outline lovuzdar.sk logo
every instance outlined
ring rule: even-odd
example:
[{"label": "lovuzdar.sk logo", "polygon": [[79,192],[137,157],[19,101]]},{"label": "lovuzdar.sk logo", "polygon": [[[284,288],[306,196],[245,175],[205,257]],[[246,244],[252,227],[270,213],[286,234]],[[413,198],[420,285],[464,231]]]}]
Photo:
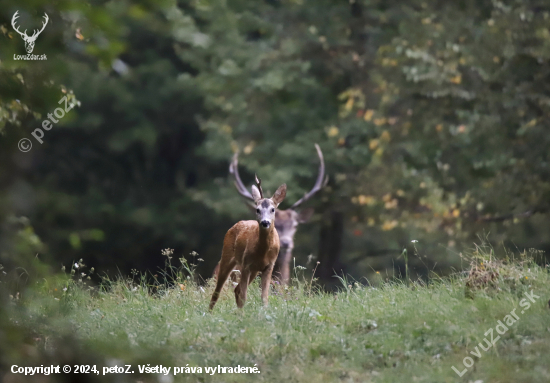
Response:
[{"label": "lovuzdar.sk logo", "polygon": [[20,31],[16,24],[16,21],[19,16],[18,13],[20,11],[16,11],[11,20],[11,24],[15,31],[21,36],[25,43],[25,48],[28,54],[26,55],[14,55],[14,60],[46,60],[47,58],[45,54],[40,55],[36,55],[32,54],[35,45],[35,41],[45,28],[48,23],[49,19],[48,15],[45,12],[44,16],[44,21],[41,30],[35,29],[30,37],[27,34],[27,29],[23,32]]}]

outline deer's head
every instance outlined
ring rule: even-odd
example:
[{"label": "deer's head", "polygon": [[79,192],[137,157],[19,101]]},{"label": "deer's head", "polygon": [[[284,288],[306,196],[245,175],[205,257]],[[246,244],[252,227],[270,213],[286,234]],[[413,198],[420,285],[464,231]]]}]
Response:
[{"label": "deer's head", "polygon": [[294,236],[299,224],[309,221],[314,212],[313,208],[307,208],[299,211],[291,209],[281,210],[276,210],[275,226],[280,238],[280,251],[287,250],[291,251],[294,246]]},{"label": "deer's head", "polygon": [[[276,209],[278,204],[269,208],[274,210],[274,215],[275,219],[274,223],[280,239],[280,251],[292,251],[294,244],[294,235],[299,224],[306,222],[310,219],[313,213],[313,209],[309,209],[297,210],[296,208],[301,204],[306,201],[318,191],[327,184],[328,177],[325,178],[325,168],[322,151],[319,146],[315,144],[320,163],[317,179],[314,187],[299,200],[292,205],[289,209],[283,210]],[[251,200],[255,201],[255,197],[248,191],[241,180],[238,171],[238,152],[234,156],[230,166],[230,173],[234,175],[236,188],[241,195]],[[280,186],[273,198],[281,188]],[[286,193],[286,185],[285,187],[285,195]],[[254,192],[254,185],[252,191]]]},{"label": "deer's head", "polygon": [[26,50],[29,54],[33,51],[35,44],[36,39],[45,28],[49,20],[47,13],[43,16],[45,20],[43,23],[42,29],[38,30],[34,30],[32,37],[26,34],[27,29],[25,32],[21,32],[16,25],[16,20],[19,16],[17,10],[12,18],[11,23],[12,26],[17,33],[20,34],[24,41]]},{"label": "deer's head", "polygon": [[256,177],[256,185],[252,185],[252,196],[256,205],[256,213],[258,221],[260,224],[260,228],[268,229],[274,225],[277,207],[282,202],[286,195],[286,184],[283,184],[279,187],[271,198],[264,198],[261,186],[261,180]]}]

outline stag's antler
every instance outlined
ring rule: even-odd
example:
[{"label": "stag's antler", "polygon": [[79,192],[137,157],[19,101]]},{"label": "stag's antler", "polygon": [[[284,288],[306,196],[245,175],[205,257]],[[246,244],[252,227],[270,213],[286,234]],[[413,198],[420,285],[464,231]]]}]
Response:
[{"label": "stag's antler", "polygon": [[49,16],[45,13],[43,17],[46,19],[43,23],[42,29],[38,30],[34,30],[33,35],[29,36],[26,34],[27,30],[26,28],[25,32],[20,32],[20,31],[16,25],[16,21],[18,17],[19,19],[18,11],[16,11],[12,18],[11,23],[12,26],[16,32],[25,37],[28,39],[31,39],[38,36],[45,28],[49,20]]},{"label": "stag's antler", "polygon": [[325,166],[322,152],[318,144],[314,144],[316,149],[320,160],[319,171],[317,179],[315,184],[313,188],[300,199],[291,206],[290,209],[294,209],[302,203],[306,201],[328,183],[328,175],[325,179]]},{"label": "stag's antler", "polygon": [[18,12],[19,11],[16,11],[12,18],[11,23],[11,24],[15,31],[21,35],[22,36],[28,37],[26,34],[26,29],[23,33],[18,30],[20,29],[17,28],[15,23],[17,18],[19,17]]},{"label": "stag's antler", "polygon": [[49,18],[47,14],[45,12],[45,15],[43,17],[45,18],[45,22],[44,22],[41,30],[39,31],[37,30],[36,29],[31,37],[32,38],[37,37],[45,28],[49,20]]},{"label": "stag's antler", "polygon": [[261,179],[258,178],[256,174],[255,175],[255,181],[261,197],[262,199],[264,198],[263,193],[263,191],[261,187]]},{"label": "stag's antler", "polygon": [[233,174],[235,178],[235,185],[239,193],[246,198],[253,200],[253,198],[251,194],[244,185],[240,177],[238,170],[238,153],[235,153],[234,155],[231,163],[229,169],[230,174]]},{"label": "stag's antler", "polygon": [[[321,150],[318,144],[315,145],[320,162],[318,177],[315,184],[311,191],[307,193],[299,200],[291,206],[291,210],[307,200],[327,184],[328,180],[328,176],[325,177],[325,167],[323,155]],[[229,168],[229,172],[235,177],[235,185],[239,193],[246,198],[253,200],[253,197],[244,185],[240,177],[238,170],[238,153],[235,153],[232,160]]]}]

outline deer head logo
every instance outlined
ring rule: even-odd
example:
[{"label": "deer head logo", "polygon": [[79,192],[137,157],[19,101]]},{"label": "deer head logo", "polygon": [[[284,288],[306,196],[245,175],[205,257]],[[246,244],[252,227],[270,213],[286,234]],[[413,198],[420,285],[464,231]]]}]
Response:
[{"label": "deer head logo", "polygon": [[41,30],[34,30],[33,35],[29,37],[26,33],[27,29],[25,32],[20,32],[16,24],[16,20],[19,16],[17,10],[12,18],[11,22],[12,26],[16,32],[20,34],[24,41],[26,50],[29,54],[33,51],[36,39],[45,28],[49,20],[48,16],[45,12],[44,18],[45,20]]}]

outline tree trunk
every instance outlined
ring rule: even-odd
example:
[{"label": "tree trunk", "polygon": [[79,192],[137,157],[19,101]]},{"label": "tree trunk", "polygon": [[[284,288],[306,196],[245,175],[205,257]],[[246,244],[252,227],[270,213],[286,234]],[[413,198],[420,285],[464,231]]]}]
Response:
[{"label": "tree trunk", "polygon": [[339,211],[333,210],[324,215],[320,232],[319,256],[318,260],[320,261],[316,274],[324,285],[328,287],[335,285],[338,280],[332,277],[337,274],[341,274],[342,265],[340,261],[342,245],[344,222],[343,212]]}]

